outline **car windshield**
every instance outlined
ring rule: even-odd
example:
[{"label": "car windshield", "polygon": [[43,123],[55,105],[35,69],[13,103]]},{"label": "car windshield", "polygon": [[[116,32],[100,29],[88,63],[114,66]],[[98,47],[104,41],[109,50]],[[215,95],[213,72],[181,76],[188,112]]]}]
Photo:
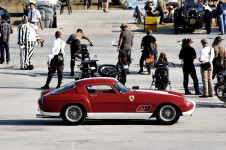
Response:
[{"label": "car windshield", "polygon": [[70,82],[72,83],[69,83],[51,92],[46,95],[53,95],[58,94],[71,89],[75,87],[75,82]]},{"label": "car windshield", "polygon": [[121,83],[119,82],[117,82],[113,84],[114,88],[120,93],[125,93],[129,91],[129,89]]}]

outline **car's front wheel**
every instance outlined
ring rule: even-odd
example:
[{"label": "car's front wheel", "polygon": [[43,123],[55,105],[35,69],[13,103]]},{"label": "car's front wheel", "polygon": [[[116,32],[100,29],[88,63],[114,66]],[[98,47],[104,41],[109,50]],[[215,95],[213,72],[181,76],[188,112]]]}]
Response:
[{"label": "car's front wheel", "polygon": [[169,125],[171,125],[175,123],[179,120],[180,116],[179,112],[178,111],[175,106],[168,104],[166,105],[165,105],[159,108],[156,118],[157,118],[157,120],[164,124]]},{"label": "car's front wheel", "polygon": [[85,119],[86,115],[85,112],[81,106],[75,105],[69,105],[71,106],[67,106],[63,111],[62,118],[65,123],[73,125],[78,125],[82,124]]}]

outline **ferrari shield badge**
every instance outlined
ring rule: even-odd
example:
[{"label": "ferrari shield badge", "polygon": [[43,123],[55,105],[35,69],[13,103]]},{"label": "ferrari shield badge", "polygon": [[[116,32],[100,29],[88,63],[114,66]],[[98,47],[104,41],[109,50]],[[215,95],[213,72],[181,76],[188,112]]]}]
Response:
[{"label": "ferrari shield badge", "polygon": [[134,100],[134,95],[130,95],[129,98],[132,103]]}]

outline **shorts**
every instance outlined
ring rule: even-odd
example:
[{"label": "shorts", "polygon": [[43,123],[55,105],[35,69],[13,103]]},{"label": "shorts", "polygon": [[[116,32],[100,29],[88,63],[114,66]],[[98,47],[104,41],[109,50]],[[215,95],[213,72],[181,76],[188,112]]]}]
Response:
[{"label": "shorts", "polygon": [[126,53],[127,58],[127,62],[130,63],[131,63],[131,50],[129,49],[124,49]]},{"label": "shorts", "polygon": [[92,0],[84,0],[84,6],[91,5],[92,5]]}]

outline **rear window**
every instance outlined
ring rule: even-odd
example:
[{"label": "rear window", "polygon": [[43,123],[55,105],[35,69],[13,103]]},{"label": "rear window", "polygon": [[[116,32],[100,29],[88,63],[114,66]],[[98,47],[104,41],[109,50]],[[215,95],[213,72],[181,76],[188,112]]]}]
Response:
[{"label": "rear window", "polygon": [[53,91],[52,91],[46,95],[49,95],[54,94],[52,95],[58,94],[71,89],[75,87],[75,82],[70,82],[72,83],[69,83]]}]

